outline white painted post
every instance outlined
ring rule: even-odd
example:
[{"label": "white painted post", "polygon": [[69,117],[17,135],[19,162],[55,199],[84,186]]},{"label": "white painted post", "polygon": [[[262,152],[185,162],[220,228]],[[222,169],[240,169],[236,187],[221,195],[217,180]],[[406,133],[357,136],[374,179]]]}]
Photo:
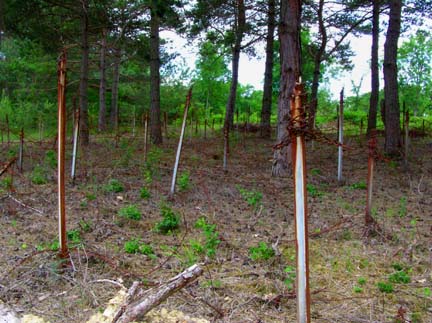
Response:
[{"label": "white painted post", "polygon": [[344,120],[343,116],[344,104],[344,90],[343,87],[340,93],[339,116],[339,135],[338,142],[339,140],[338,153],[338,181],[340,185],[342,182],[342,168],[343,150],[343,146],[342,148],[343,142],[343,124]]},{"label": "white painted post", "polygon": [[[311,322],[310,313],[309,267],[308,252],[308,234],[307,211],[306,169],[306,161],[305,140],[304,135],[300,132],[292,136],[292,150],[295,198],[295,221],[296,243],[296,260],[297,264],[296,277],[297,282],[296,286],[297,300],[297,321],[300,323],[307,323]],[[304,96],[304,86],[300,83],[296,83],[291,101],[291,115],[294,121],[293,124],[294,128],[302,129],[305,123],[305,115],[304,106],[302,101]]]},{"label": "white painted post", "polygon": [[72,182],[76,181],[75,180],[76,172],[76,163],[78,146],[79,134],[79,108],[75,108],[77,109],[74,112],[74,119],[73,140],[73,146],[72,157],[71,174]]},{"label": "white painted post", "polygon": [[175,163],[174,167],[172,180],[170,193],[172,196],[175,192],[176,179],[178,167],[180,159],[181,152],[183,139],[186,125],[187,121],[187,117],[188,111],[190,105],[192,92],[192,88],[190,88],[188,93],[187,96],[186,101],[182,126],[178,146]]}]

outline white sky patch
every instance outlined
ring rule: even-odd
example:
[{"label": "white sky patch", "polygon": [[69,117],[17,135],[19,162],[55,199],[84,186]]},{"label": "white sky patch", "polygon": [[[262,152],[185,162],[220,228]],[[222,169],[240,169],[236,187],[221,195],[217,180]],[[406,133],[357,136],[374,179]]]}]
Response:
[{"label": "white sky patch", "polygon": [[[361,83],[360,94],[369,92],[371,88],[370,75],[371,35],[357,38],[353,37],[350,39],[352,49],[355,54],[352,59],[354,67],[352,71],[343,73],[337,78],[330,79],[328,84],[320,84],[329,88],[333,98],[337,99],[340,91],[344,86],[346,96],[354,95],[352,81],[357,86]],[[251,85],[258,90],[262,90],[265,70],[264,43],[257,43],[257,51],[261,54],[257,57],[249,57],[245,54],[241,54],[239,65],[239,82],[243,85]],[[176,33],[169,31],[162,31],[161,37],[171,42],[166,47],[169,53],[175,52],[180,53],[175,62],[189,68],[191,72],[194,70],[198,49],[196,44],[192,45],[188,44],[186,39],[179,37]],[[383,41],[384,36],[380,36],[380,57],[382,57]],[[382,80],[381,79],[380,84],[382,88]]]}]

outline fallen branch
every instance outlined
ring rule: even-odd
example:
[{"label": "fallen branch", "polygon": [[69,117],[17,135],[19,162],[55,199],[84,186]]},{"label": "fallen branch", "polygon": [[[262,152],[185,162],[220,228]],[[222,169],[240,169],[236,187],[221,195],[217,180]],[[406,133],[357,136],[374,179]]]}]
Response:
[{"label": "fallen branch", "polygon": [[0,176],[2,176],[9,168],[17,159],[17,157],[13,157],[12,159],[8,161],[4,167],[0,170]]},{"label": "fallen branch", "polygon": [[32,207],[17,199],[10,194],[8,194],[8,197],[12,199],[14,201],[20,205],[33,211],[39,214],[39,215],[43,215],[45,214],[41,211],[33,207]]},{"label": "fallen branch", "polygon": [[[197,279],[203,272],[202,268],[195,264],[157,288],[151,289],[145,292],[145,296],[135,302],[128,304],[128,300],[122,308],[122,313],[117,314],[112,323],[128,323],[143,318],[146,313],[160,304],[170,296]],[[142,293],[136,291],[136,285],[134,282],[132,290],[129,291],[130,299],[132,299],[134,294],[142,295]]]}]

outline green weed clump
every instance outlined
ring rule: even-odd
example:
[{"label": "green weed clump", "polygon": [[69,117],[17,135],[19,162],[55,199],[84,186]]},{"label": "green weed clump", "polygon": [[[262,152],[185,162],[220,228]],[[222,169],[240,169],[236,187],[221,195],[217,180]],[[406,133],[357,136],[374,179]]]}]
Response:
[{"label": "green weed clump", "polygon": [[183,171],[185,172],[182,172],[178,180],[179,191],[181,192],[184,191],[188,190],[191,186],[190,179],[190,173],[187,171]]},{"label": "green weed clump", "polygon": [[166,234],[172,232],[178,228],[180,224],[180,214],[168,206],[167,205],[163,205],[161,206],[161,210],[160,212],[163,219],[155,225],[155,231],[159,233]]},{"label": "green weed clump", "polygon": [[11,190],[12,188],[13,181],[11,175],[0,180],[0,188],[8,190]]},{"label": "green weed clump", "polygon": [[287,266],[284,270],[284,271],[286,274],[286,278],[284,279],[284,283],[289,290],[292,290],[294,286],[294,284],[296,277],[296,271],[295,267],[291,266]]},{"label": "green weed clump", "polygon": [[124,191],[124,188],[122,184],[116,179],[112,179],[103,187],[104,191],[112,193],[118,193]]},{"label": "green weed clump", "polygon": [[361,182],[354,183],[349,187],[352,189],[360,189],[364,190],[367,189],[367,184],[363,181],[359,181]]},{"label": "green weed clump", "polygon": [[36,165],[30,175],[30,180],[31,180],[33,184],[40,185],[46,184],[48,181],[46,171],[42,166],[38,165]]},{"label": "green weed clump", "polygon": [[127,219],[140,221],[142,216],[141,213],[136,205],[130,205],[125,207],[124,207],[119,210],[118,213],[119,216]]},{"label": "green weed clump", "polygon": [[380,292],[385,293],[393,293],[394,289],[392,284],[390,283],[382,282],[382,281],[377,283],[377,286]]},{"label": "green weed clump", "polygon": [[401,270],[402,271],[397,271],[394,273],[390,274],[388,278],[389,282],[395,283],[398,284],[405,284],[410,283],[411,279],[410,277],[405,271]]},{"label": "green weed clump", "polygon": [[49,150],[45,153],[44,164],[53,169],[55,169],[57,166],[57,156],[56,152],[52,150]]},{"label": "green weed clump", "polygon": [[257,247],[251,247],[249,250],[249,257],[254,261],[268,260],[275,256],[275,251],[269,246],[265,242],[261,241],[259,243]]},{"label": "green weed clump", "polygon": [[308,194],[312,197],[319,197],[323,195],[323,192],[319,191],[319,189],[317,187],[312,184],[307,184],[306,187]]},{"label": "green weed clump", "polygon": [[151,194],[148,188],[144,186],[140,189],[140,197],[143,199],[149,199],[151,196]]},{"label": "green weed clump", "polygon": [[253,190],[248,190],[240,186],[236,186],[239,191],[242,197],[248,204],[248,205],[253,207],[256,208],[260,205],[263,197],[263,194],[260,192]]},{"label": "green weed clump", "polygon": [[220,242],[219,238],[219,234],[216,230],[216,224],[211,224],[207,223],[205,218],[202,217],[197,220],[195,224],[195,227],[201,229],[203,233],[205,238],[205,242],[201,252],[205,252],[206,255],[211,258],[215,256],[216,254],[216,250]]},{"label": "green weed clump", "polygon": [[152,247],[153,246],[143,243],[139,243],[141,242],[137,239],[132,239],[130,240],[125,242],[124,247],[124,251],[129,254],[134,254],[138,253],[149,256],[151,258],[156,258],[156,256]]}]

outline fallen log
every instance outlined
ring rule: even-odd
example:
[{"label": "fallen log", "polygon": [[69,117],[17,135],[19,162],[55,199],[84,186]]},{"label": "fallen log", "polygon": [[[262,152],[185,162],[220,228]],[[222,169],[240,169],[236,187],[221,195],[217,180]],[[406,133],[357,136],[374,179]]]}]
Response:
[{"label": "fallen log", "polygon": [[[181,289],[185,287],[198,278],[203,273],[203,269],[199,266],[195,264],[157,288],[155,288],[142,292],[137,292],[137,283],[134,283],[130,289],[129,289],[126,303],[115,316],[112,323],[127,323],[138,320],[144,317],[146,313],[160,304],[170,296]],[[135,295],[138,295],[138,300],[131,302],[135,298]]]}]

